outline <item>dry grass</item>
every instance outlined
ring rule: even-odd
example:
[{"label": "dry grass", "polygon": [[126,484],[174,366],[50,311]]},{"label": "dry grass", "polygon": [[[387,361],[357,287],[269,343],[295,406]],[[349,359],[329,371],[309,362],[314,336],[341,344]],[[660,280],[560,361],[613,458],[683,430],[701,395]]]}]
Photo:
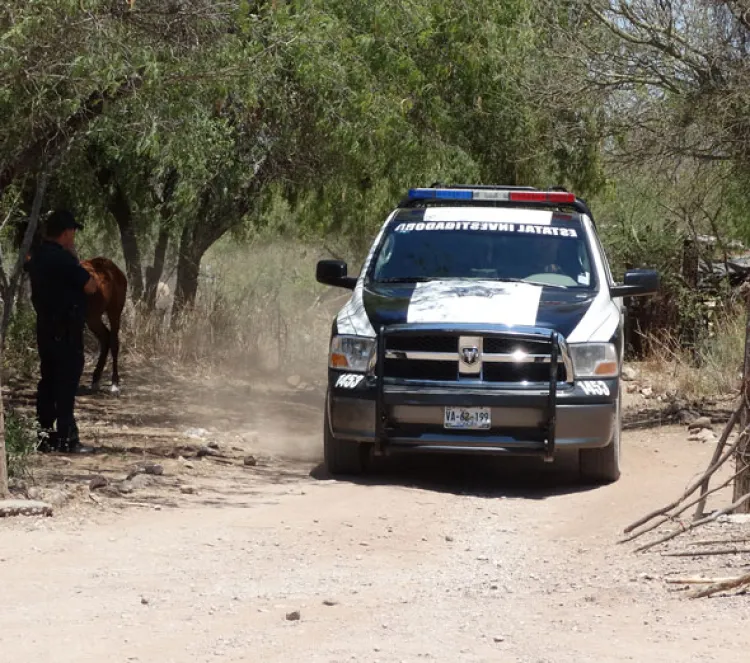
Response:
[{"label": "dry grass", "polygon": [[320,375],[325,371],[328,339],[332,318],[350,293],[322,286],[314,280],[315,261],[328,255],[325,250],[299,243],[275,241],[239,246],[226,242],[216,247],[204,260],[198,295],[194,307],[183,315],[175,327],[171,326],[168,312],[147,313],[138,307],[129,306],[123,330],[123,346],[131,356],[196,367],[203,373],[234,373],[281,372],[287,374]]},{"label": "dry grass", "polygon": [[696,400],[737,393],[741,385],[745,332],[745,312],[741,306],[729,306],[718,311],[711,325],[710,331],[698,342],[694,352],[681,347],[667,334],[649,339],[649,345],[652,350],[651,358],[644,362],[645,372],[659,376],[661,390],[674,390],[682,397]]}]

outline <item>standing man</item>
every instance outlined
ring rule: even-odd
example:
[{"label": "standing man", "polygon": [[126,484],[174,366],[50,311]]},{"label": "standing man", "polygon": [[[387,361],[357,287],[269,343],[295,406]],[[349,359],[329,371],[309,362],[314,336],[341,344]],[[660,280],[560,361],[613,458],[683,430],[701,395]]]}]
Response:
[{"label": "standing man", "polygon": [[[80,444],[74,413],[75,398],[84,364],[83,338],[88,294],[97,292],[97,282],[80,264],[75,254],[75,232],[82,227],[68,210],[57,210],[50,215],[45,224],[45,238],[32,254],[27,266],[30,278],[32,302],[37,315],[36,331],[41,375],[37,391],[37,417],[40,428],[40,450],[84,453],[91,450]],[[52,431],[56,420],[58,430]]]}]

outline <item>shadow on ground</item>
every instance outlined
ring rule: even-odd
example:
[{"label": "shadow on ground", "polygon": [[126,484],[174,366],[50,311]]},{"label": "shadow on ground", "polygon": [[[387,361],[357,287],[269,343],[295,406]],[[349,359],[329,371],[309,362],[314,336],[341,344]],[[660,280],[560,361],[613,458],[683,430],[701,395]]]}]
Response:
[{"label": "shadow on ground", "polygon": [[[541,459],[521,457],[494,457],[466,456],[446,454],[434,455],[399,454],[395,456],[377,460],[365,475],[337,477],[338,480],[365,486],[394,485],[446,493],[491,498],[507,497],[540,500],[555,496],[587,491],[598,487],[581,483],[578,476],[575,458],[568,453],[551,464],[545,464]],[[309,475],[316,480],[333,480],[322,463],[315,466]]]}]

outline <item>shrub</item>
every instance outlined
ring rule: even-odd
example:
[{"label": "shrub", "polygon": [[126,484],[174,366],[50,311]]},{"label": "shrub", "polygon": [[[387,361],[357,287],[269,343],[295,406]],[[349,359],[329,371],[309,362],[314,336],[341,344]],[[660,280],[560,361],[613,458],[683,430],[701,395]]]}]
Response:
[{"label": "shrub", "polygon": [[37,433],[35,420],[28,416],[10,408],[5,414],[5,439],[8,462],[8,469],[10,477],[18,477],[29,474],[29,461],[37,449]]}]

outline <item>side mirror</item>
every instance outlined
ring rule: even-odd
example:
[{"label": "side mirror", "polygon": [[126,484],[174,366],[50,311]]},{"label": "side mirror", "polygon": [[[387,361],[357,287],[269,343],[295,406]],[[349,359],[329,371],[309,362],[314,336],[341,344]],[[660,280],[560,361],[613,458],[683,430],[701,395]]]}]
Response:
[{"label": "side mirror", "polygon": [[658,292],[660,285],[659,273],[653,270],[638,269],[625,272],[623,284],[614,286],[610,290],[611,297],[623,297],[649,295]]},{"label": "side mirror", "polygon": [[357,282],[357,278],[347,276],[347,266],[346,262],[339,260],[322,260],[317,263],[316,272],[316,280],[322,284],[345,288],[353,290]]}]

